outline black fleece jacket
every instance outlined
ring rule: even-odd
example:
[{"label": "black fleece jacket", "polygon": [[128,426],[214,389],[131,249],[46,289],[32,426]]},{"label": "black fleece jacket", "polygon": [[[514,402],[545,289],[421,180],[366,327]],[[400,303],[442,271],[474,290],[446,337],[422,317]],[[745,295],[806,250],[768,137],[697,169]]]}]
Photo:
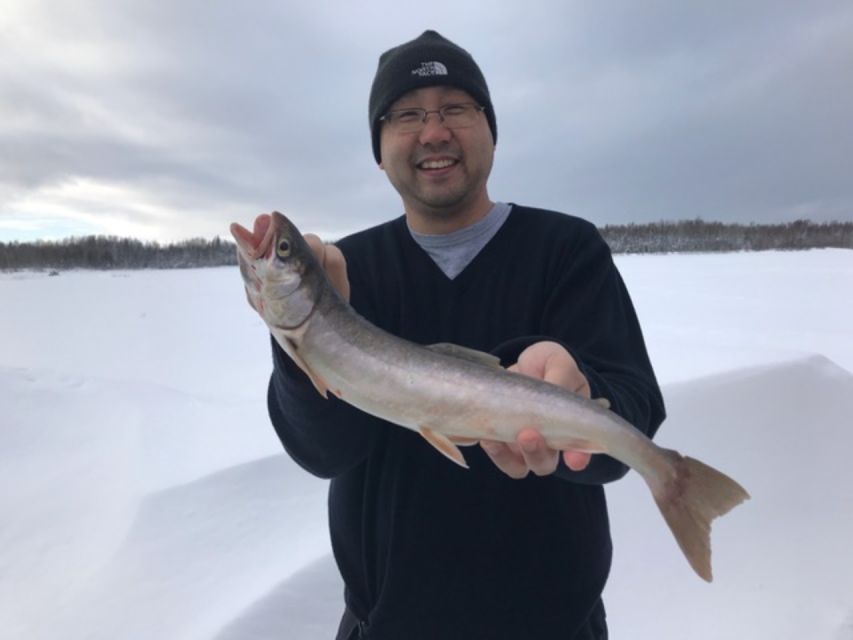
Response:
[{"label": "black fleece jacket", "polygon": [[[628,469],[608,456],[597,455],[586,470],[574,473],[562,464],[555,475],[514,480],[500,472],[477,446],[462,449],[471,469],[465,470],[446,460],[416,433],[373,418],[334,398],[325,401],[273,341],[274,363],[268,398],[271,420],[286,450],[307,472],[330,479],[329,512],[333,550],[346,586],[346,605],[365,623],[367,639],[572,638],[598,604],[611,563],[611,544],[603,484],[622,477]],[[664,407],[631,301],[606,244],[591,223],[563,214],[514,205],[504,225],[461,274],[451,281],[413,240],[402,217],[343,239],[337,244],[346,257],[353,307],[371,322],[394,334],[421,344],[450,342],[497,354],[506,366],[514,362],[525,347],[542,340],[557,340],[571,352],[589,381],[594,397],[607,397],[613,410],[651,437],[664,418]]]}]

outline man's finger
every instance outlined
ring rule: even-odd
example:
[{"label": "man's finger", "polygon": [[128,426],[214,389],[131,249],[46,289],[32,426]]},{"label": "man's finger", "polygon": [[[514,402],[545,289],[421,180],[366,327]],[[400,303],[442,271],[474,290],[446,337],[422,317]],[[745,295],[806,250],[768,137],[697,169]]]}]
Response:
[{"label": "man's finger", "polygon": [[348,302],[350,297],[350,288],[346,268],[346,262],[342,252],[333,244],[326,244],[317,236],[313,234],[305,234],[304,238],[325,271],[328,279],[341,296]]},{"label": "man's finger", "polygon": [[311,249],[321,266],[325,269],[325,246],[321,239],[316,235],[310,233],[303,235],[304,239]]},{"label": "man's finger", "polygon": [[507,444],[500,442],[483,440],[480,445],[492,461],[502,472],[514,479],[522,479],[528,475],[529,469],[520,452],[513,451]]},{"label": "man's finger", "polygon": [[329,278],[343,299],[349,301],[350,295],[350,288],[347,273],[346,261],[342,253],[338,247],[333,244],[329,244],[325,246],[325,268]]},{"label": "man's finger", "polygon": [[581,471],[587,467],[591,460],[591,454],[577,451],[568,450],[563,452],[563,458],[566,465],[573,471]]},{"label": "man's finger", "polygon": [[544,476],[552,474],[557,469],[560,453],[548,447],[544,438],[537,430],[528,428],[519,432],[516,441],[523,456],[526,465],[533,473],[539,476]]}]

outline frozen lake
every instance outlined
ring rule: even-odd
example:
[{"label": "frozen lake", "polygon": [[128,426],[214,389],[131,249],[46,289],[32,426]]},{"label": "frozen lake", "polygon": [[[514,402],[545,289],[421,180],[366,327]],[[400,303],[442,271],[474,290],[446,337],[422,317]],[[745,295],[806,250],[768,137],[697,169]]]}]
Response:
[{"label": "frozen lake", "polygon": [[[342,609],[341,584],[329,553],[324,482],[305,474],[284,455],[265,414],[265,390],[271,365],[266,327],[247,308],[235,267],[203,270],[0,274],[0,635],[5,639],[309,639],[332,638]],[[608,488],[616,560],[605,595],[612,638],[708,639],[739,638],[853,640],[853,395],[853,250],[616,257],[638,311],[670,414],[656,440],[697,456],[731,474],[750,491],[752,500],[715,523],[713,585],[698,580],[685,562],[636,473]]]}]

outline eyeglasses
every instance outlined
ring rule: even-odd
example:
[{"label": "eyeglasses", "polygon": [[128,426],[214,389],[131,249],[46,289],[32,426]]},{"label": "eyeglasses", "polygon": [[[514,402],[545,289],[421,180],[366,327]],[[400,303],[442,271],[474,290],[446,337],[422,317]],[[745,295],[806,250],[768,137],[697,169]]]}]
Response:
[{"label": "eyeglasses", "polygon": [[434,113],[438,114],[440,123],[449,129],[458,129],[472,126],[476,121],[477,115],[486,108],[475,103],[458,103],[444,105],[440,109],[434,110],[413,107],[404,109],[392,110],[378,119],[396,133],[413,133],[420,132],[425,126],[430,114]]}]

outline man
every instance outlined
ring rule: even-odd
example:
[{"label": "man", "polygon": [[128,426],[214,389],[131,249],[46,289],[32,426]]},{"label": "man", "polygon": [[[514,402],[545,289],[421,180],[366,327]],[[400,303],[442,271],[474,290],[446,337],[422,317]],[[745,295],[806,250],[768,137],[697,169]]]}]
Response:
[{"label": "man", "polygon": [[[401,198],[406,215],[324,247],[315,236],[309,239],[336,287],[368,320],[398,336],[423,344],[450,342],[497,354],[512,370],[558,384],[584,395],[609,399],[612,409],[651,437],[665,416],[663,404],[631,302],[605,243],[590,223],[563,214],[491,201],[487,189],[497,134],[495,114],[484,77],[471,55],[433,30],[382,54],[368,104],[374,156]],[[485,442],[465,450],[469,471],[448,462],[415,433],[373,418],[336,399],[323,399],[289,357],[273,342],[274,366],[268,397],[270,417],[287,452],[310,473],[331,479],[329,499],[330,530],[335,557],[344,580],[346,608],[337,637],[403,640],[607,638],[601,595],[612,559],[603,484],[623,476],[628,469],[609,457],[549,450],[539,432],[525,428],[513,444]]]}]

